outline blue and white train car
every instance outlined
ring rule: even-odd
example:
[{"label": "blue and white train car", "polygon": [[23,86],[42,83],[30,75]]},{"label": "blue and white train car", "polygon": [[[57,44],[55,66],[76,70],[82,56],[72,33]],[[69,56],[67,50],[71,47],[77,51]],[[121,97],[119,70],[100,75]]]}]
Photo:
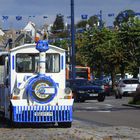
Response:
[{"label": "blue and white train car", "polygon": [[66,88],[65,67],[65,50],[58,47],[52,45],[48,45],[48,42],[44,40],[40,41],[36,44],[27,44],[11,49],[10,52],[5,52],[0,54],[0,111],[4,116],[4,117],[8,119],[12,122],[21,123],[57,123],[61,126],[71,127],[72,119],[72,112],[73,102],[71,90],[68,88]]}]

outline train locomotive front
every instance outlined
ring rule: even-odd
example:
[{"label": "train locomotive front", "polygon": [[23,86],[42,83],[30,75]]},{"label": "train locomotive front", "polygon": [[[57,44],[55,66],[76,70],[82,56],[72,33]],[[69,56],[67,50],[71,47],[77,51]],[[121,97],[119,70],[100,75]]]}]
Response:
[{"label": "train locomotive front", "polygon": [[[65,51],[62,49],[55,46],[49,45],[47,41],[41,40],[36,44],[26,44],[22,46],[17,47],[11,50],[8,58],[9,62],[9,71],[7,75],[7,85],[3,87],[5,87],[5,97],[10,97],[5,99],[5,103],[1,104],[1,106],[4,106],[4,113],[5,117],[9,119],[13,122],[20,123],[57,123],[61,126],[70,127],[72,122],[72,110],[73,102],[71,90],[68,88],[66,88],[65,67]],[[0,91],[1,99],[2,97],[1,93]]]}]

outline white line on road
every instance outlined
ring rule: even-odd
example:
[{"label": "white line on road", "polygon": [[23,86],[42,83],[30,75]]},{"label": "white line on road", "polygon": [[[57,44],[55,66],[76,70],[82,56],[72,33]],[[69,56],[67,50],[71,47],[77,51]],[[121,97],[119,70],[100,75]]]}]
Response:
[{"label": "white line on road", "polygon": [[100,111],[102,110],[98,111],[95,112],[101,112],[105,113],[112,112],[110,110],[104,111]]}]

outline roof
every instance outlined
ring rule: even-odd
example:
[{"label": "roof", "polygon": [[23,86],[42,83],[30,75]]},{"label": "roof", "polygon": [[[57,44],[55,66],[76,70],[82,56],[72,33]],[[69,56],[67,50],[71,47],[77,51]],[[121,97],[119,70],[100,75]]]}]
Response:
[{"label": "roof", "polygon": [[15,40],[15,42],[20,42],[20,40],[26,37],[27,40],[29,40],[29,42],[33,42],[31,41],[33,40],[31,36],[26,33],[21,33]]},{"label": "roof", "polygon": [[[18,46],[10,50],[12,52],[16,51],[22,48],[24,48],[22,49],[29,47],[27,48],[31,47],[29,48],[35,48],[36,46],[36,44],[34,43],[30,44],[26,44]],[[52,45],[49,44],[50,49],[53,49],[60,52],[65,52],[65,50],[59,47]]]}]

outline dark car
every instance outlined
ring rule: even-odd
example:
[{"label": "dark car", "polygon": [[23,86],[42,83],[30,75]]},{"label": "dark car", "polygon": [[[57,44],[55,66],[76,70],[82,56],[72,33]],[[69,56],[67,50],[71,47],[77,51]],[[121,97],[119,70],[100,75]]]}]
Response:
[{"label": "dark car", "polygon": [[96,99],[100,102],[104,101],[105,99],[104,87],[103,86],[93,85],[90,81],[83,79],[77,79],[73,80],[67,80],[67,84],[66,86],[70,88],[71,88],[71,89],[73,93],[73,97],[76,102],[84,102],[86,100],[91,100]]},{"label": "dark car", "polygon": [[110,96],[111,94],[111,86],[108,84],[110,83],[104,80],[100,80],[99,79],[95,80],[91,81],[91,82],[93,85],[104,86],[104,91],[105,95]]}]

